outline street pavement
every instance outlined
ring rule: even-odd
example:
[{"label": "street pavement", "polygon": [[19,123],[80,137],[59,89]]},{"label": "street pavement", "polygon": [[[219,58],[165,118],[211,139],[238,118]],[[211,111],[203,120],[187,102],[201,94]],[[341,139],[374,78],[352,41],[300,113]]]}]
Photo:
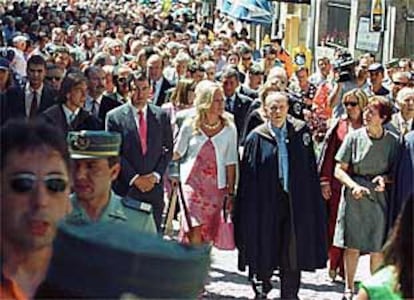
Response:
[{"label": "street pavement", "polygon": [[[213,248],[212,255],[212,264],[208,282],[205,288],[205,292],[202,299],[254,299],[254,293],[247,279],[247,272],[239,272],[237,269],[237,250],[231,251],[223,251]],[[344,287],[343,282],[332,282],[328,276],[328,268],[314,272],[302,272],[301,286],[299,296],[301,300],[321,299],[322,300],[341,300]],[[355,280],[360,281],[369,278],[369,256],[361,256]],[[272,278],[273,289],[268,295],[268,299],[279,299],[280,292],[278,276]]]}]

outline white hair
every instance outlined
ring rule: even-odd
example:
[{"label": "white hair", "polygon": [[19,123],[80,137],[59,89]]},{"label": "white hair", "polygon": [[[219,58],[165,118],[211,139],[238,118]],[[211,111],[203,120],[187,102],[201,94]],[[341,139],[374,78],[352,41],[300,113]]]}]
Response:
[{"label": "white hair", "polygon": [[409,97],[410,96],[414,96],[414,88],[410,87],[403,87],[398,93],[396,99],[397,102],[399,103],[403,103],[405,98]]}]

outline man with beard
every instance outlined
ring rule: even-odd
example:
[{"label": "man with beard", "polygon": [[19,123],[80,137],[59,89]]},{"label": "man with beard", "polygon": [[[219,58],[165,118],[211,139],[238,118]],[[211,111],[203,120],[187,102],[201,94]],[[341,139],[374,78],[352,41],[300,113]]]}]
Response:
[{"label": "man with beard", "polygon": [[70,215],[66,218],[67,222],[73,224],[89,224],[97,222],[124,223],[133,228],[144,232],[155,233],[156,229],[152,213],[152,208],[150,204],[127,198],[122,198],[114,193],[111,189],[111,184],[117,177],[121,169],[119,154],[121,143],[121,137],[120,133],[100,131],[82,131],[80,132],[69,132],[68,137],[69,150],[73,163],[73,186],[74,194],[71,195],[73,210]]},{"label": "man with beard", "polygon": [[52,243],[55,236],[57,224],[70,209],[69,194],[70,190],[69,181],[69,174],[70,158],[64,138],[57,130],[43,123],[36,122],[12,121],[1,129],[0,135],[1,145],[0,158],[1,190],[0,194],[1,218],[1,266],[0,299],[32,299],[36,289],[43,279],[47,270],[52,252]]}]

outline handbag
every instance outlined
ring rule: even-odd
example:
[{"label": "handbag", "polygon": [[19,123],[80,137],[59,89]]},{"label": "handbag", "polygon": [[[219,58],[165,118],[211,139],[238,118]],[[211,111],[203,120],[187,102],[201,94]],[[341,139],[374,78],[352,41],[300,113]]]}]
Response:
[{"label": "handbag", "polygon": [[235,245],[234,232],[234,226],[231,220],[230,214],[227,213],[226,208],[227,197],[226,197],[224,202],[223,207],[221,218],[216,238],[214,244],[215,247],[221,250],[233,250],[237,247]]}]

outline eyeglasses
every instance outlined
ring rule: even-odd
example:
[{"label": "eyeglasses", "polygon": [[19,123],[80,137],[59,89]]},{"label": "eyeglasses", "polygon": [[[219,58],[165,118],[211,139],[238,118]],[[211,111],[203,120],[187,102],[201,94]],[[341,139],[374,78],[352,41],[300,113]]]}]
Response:
[{"label": "eyeglasses", "polygon": [[121,77],[117,79],[118,82],[122,84],[125,84],[127,82],[127,78],[123,77]]},{"label": "eyeglasses", "polygon": [[58,76],[47,76],[46,79],[51,81],[54,80],[58,81],[62,79],[62,77]]},{"label": "eyeglasses", "polygon": [[348,106],[355,107],[359,104],[356,102],[345,102],[344,105],[346,107]]},{"label": "eyeglasses", "polygon": [[68,182],[67,178],[66,178],[61,175],[54,174],[52,175],[47,175],[42,178],[39,178],[35,175],[31,173],[20,173],[12,176],[10,180],[10,186],[15,193],[26,193],[30,192],[34,189],[36,181],[42,180],[48,190],[53,193],[63,192],[67,188]]},{"label": "eyeglasses", "polygon": [[242,60],[249,61],[247,60],[251,60],[251,59],[250,55],[249,57],[242,57]]}]

